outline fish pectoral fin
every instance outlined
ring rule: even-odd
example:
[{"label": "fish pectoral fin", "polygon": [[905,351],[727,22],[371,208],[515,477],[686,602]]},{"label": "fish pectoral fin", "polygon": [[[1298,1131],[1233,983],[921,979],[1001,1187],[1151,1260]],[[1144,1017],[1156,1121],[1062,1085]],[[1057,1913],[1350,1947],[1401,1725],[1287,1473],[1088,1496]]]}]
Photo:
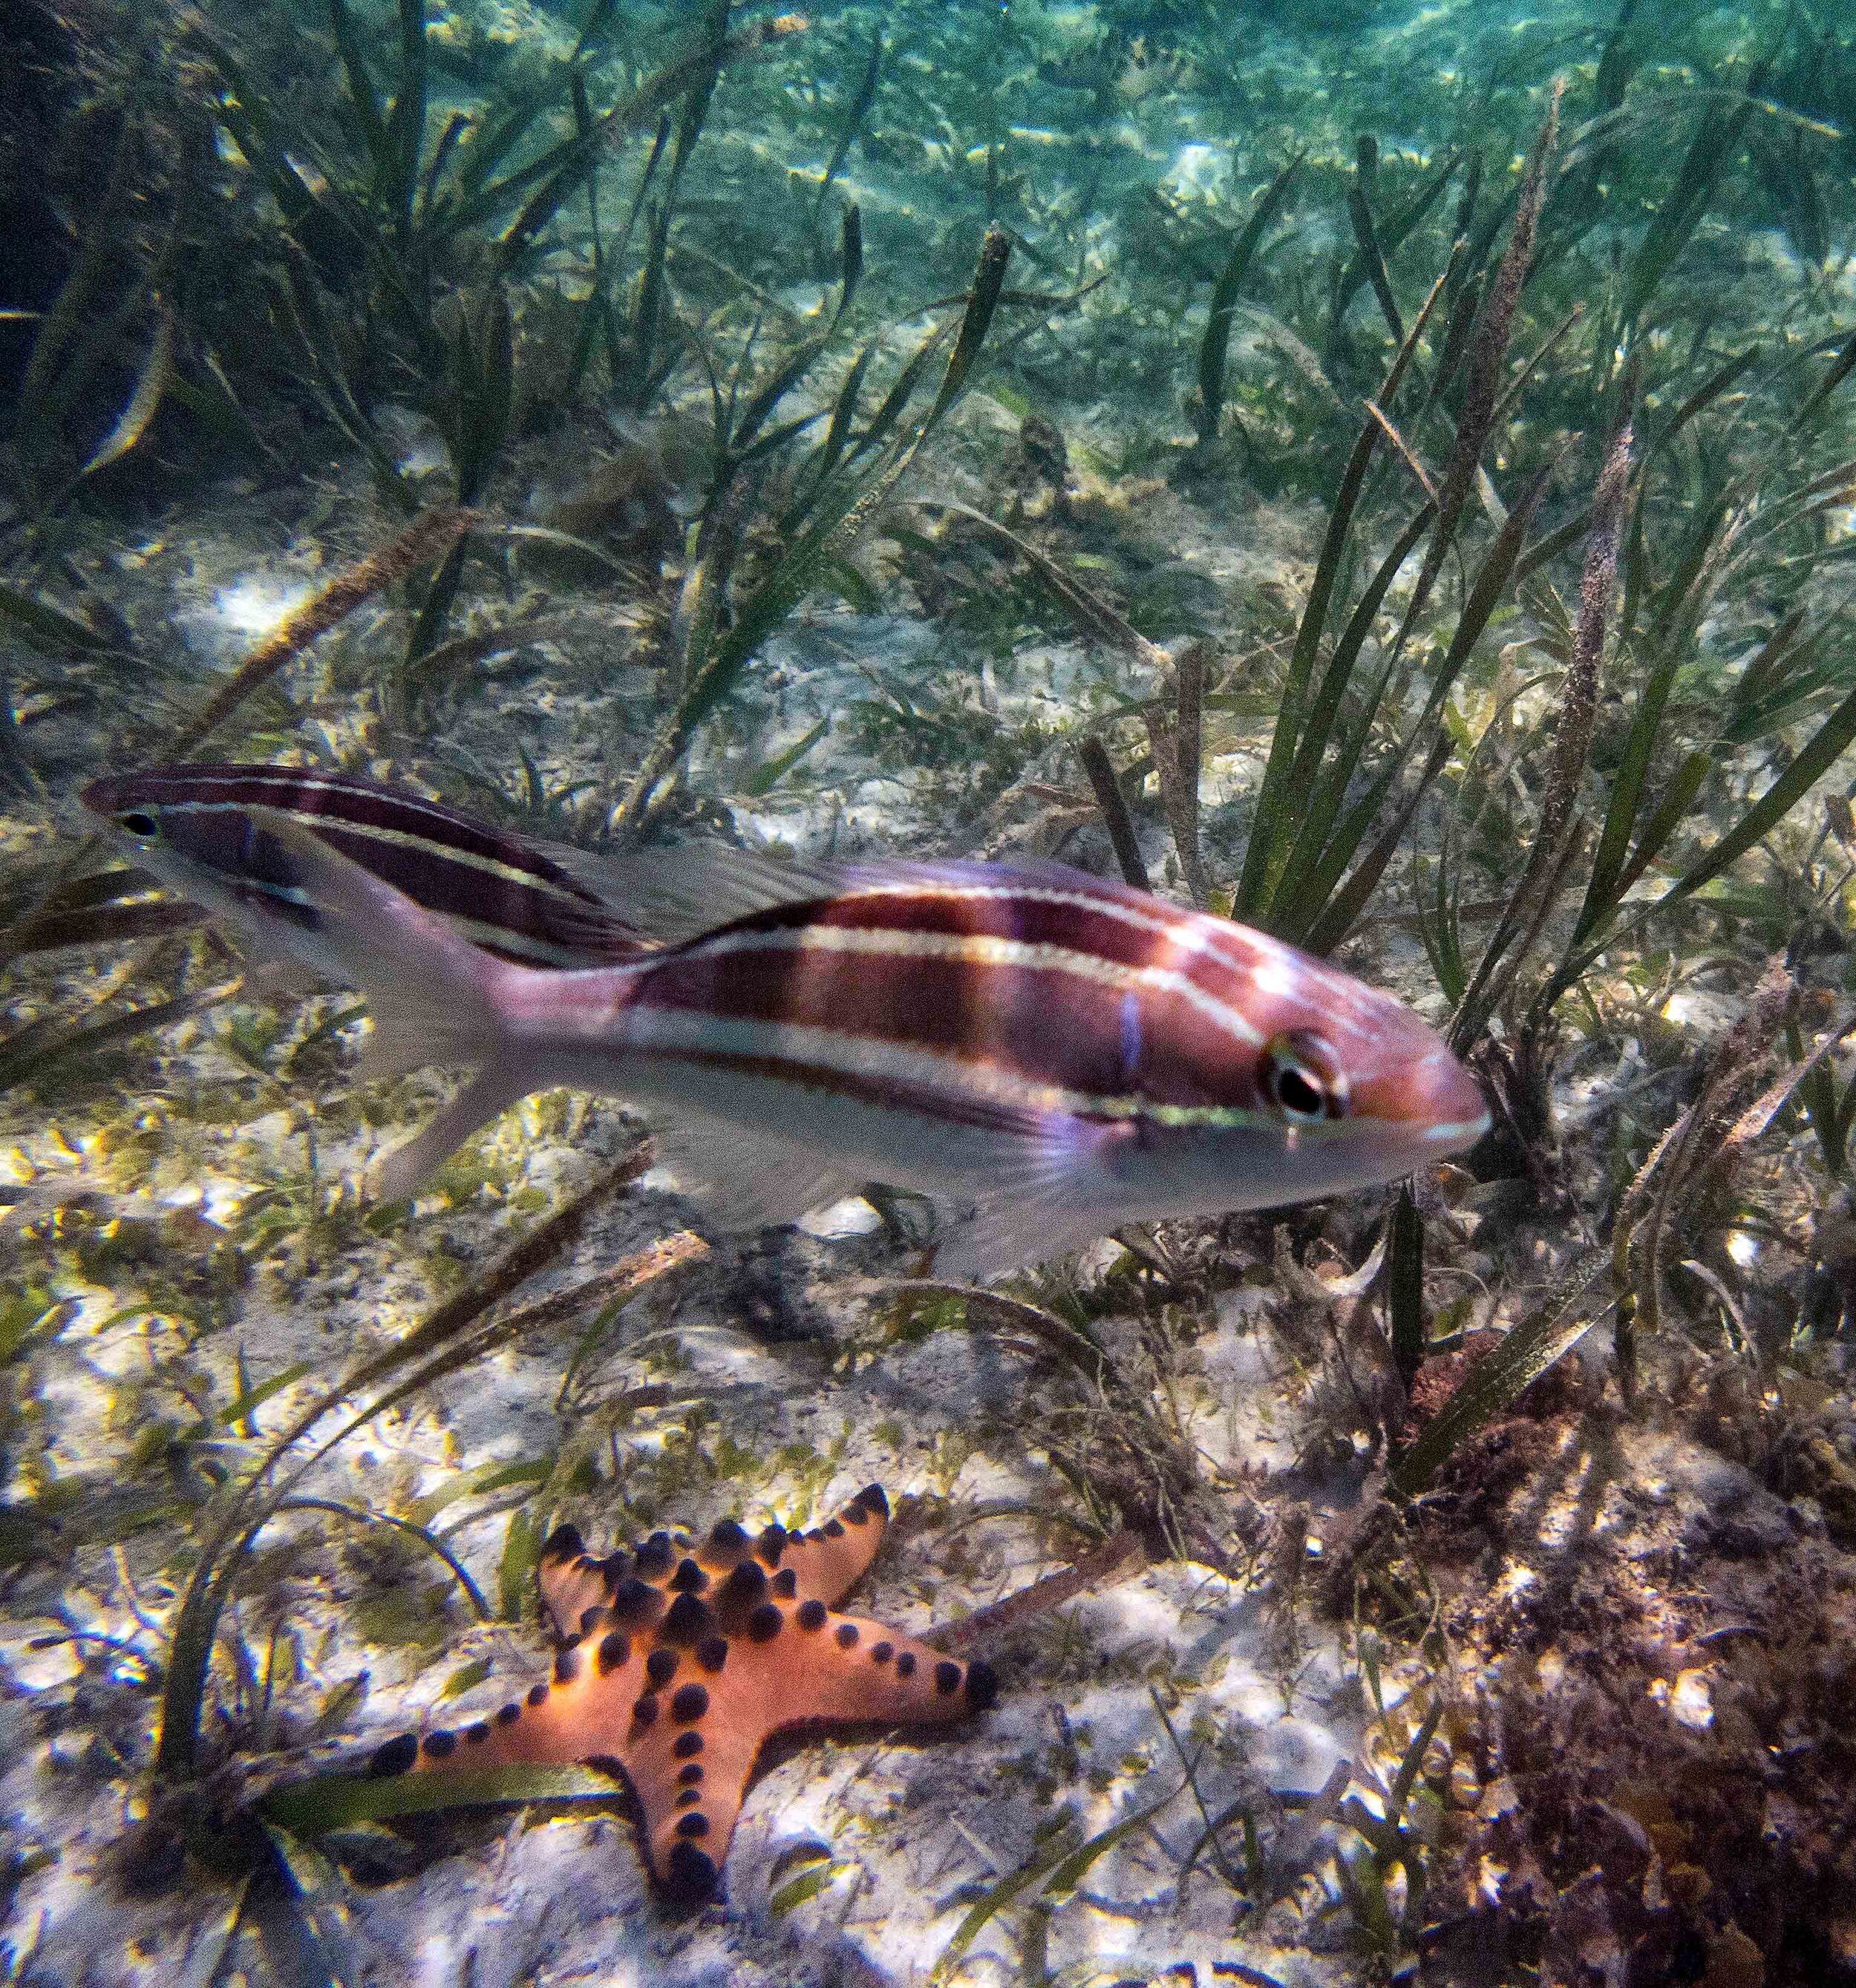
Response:
[{"label": "fish pectoral fin", "polygon": [[953,1280],[987,1283],[1029,1265],[1071,1253],[1095,1240],[1126,1217],[1112,1203],[1112,1186],[1101,1163],[1120,1131],[1059,1116],[1028,1116],[1020,1129],[999,1129],[979,1135],[992,1146],[991,1155],[970,1155],[972,1178],[982,1186],[976,1214],[950,1228],[935,1251],[935,1275]]},{"label": "fish pectoral fin", "polygon": [[810,1210],[855,1191],[855,1185],[837,1163],[805,1144],[765,1131],[683,1113],[674,1123],[654,1133],[660,1155],[687,1191],[713,1201],[716,1213],[725,1226],[747,1230],[789,1223]]}]

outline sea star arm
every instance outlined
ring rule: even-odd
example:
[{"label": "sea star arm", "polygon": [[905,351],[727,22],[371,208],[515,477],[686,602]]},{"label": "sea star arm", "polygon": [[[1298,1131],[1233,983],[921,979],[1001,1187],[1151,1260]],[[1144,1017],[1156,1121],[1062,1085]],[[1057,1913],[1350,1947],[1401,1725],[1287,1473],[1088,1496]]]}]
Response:
[{"label": "sea star arm", "polygon": [[661,1584],[671,1577],[681,1557],[689,1557],[712,1577],[725,1575],[749,1560],[758,1561],[769,1573],[790,1572],[796,1600],[817,1599],[834,1607],[870,1566],[885,1535],[889,1513],[888,1501],[880,1485],[867,1486],[820,1527],[804,1533],[770,1525],[756,1537],[732,1520],[718,1523],[699,1548],[676,1541],[665,1531],[603,1559],[590,1555],[576,1528],[563,1525],[550,1537],[543,1552],[537,1576],[544,1614],[563,1641],[584,1632],[588,1610],[611,1605],[629,1581]]},{"label": "sea star arm", "polygon": [[776,1566],[796,1574],[799,1599],[816,1598],[834,1608],[869,1567],[886,1533],[889,1516],[888,1502],[880,1485],[867,1486],[833,1517],[814,1530],[787,1534]]},{"label": "sea star arm", "polygon": [[814,1599],[803,1603],[759,1603],[747,1632],[719,1640],[726,1648],[701,1645],[661,1689],[658,1715],[632,1744],[626,1760],[644,1814],[646,1841],[653,1870],[674,1898],[701,1898],[712,1888],[731,1841],[756,1762],[767,1739],[782,1729],[827,1722],[923,1725],[953,1723],[992,1704],[996,1689],[988,1665],[958,1664],[925,1644],[870,1620],[831,1614]]},{"label": "sea star arm", "polygon": [[508,1702],[490,1719],[478,1721],[458,1729],[434,1729],[421,1738],[410,1732],[382,1745],[372,1756],[370,1771],[376,1776],[488,1770],[512,1764],[562,1765],[589,1760],[614,1760],[623,1764],[636,1701],[649,1689],[647,1644],[622,1631],[608,1631],[588,1646],[579,1640],[556,1655],[552,1678],[533,1684],[521,1698]]}]

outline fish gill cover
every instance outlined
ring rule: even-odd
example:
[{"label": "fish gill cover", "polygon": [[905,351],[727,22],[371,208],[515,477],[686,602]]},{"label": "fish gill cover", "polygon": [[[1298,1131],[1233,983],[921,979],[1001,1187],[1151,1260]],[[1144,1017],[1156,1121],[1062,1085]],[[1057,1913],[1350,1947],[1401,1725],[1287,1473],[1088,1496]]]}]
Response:
[{"label": "fish gill cover", "polygon": [[[919,0],[781,13],[767,7],[532,0],[22,0],[0,10],[0,1889],[8,1976],[39,1983],[141,1980],[1834,1983],[1856,1980],[1856,32],[1820,1],[1259,6]],[[545,980],[820,902],[819,879],[900,858],[1144,891],[1174,933],[1249,928],[1413,1010],[1474,1071],[1489,1129],[1399,1185],[1269,1207],[1254,1157],[1220,1210],[1093,1212],[1087,1229],[1003,1166],[960,1174],[966,1201],[1016,1212],[1002,1283],[954,1276],[962,1196],[892,1153],[741,1131],[637,1093],[547,1089],[525,1097],[375,1030],[366,925],[306,958],[272,942],[371,903],[383,956],[428,913],[463,952]],[[889,1533],[832,1655],[739,1628],[609,1661],[701,1685],[661,1760],[604,1712],[611,1626],[557,1609],[564,1526],[662,1566],[691,1621],[750,1538],[887,1488]],[[686,1733],[753,1770],[718,1891],[651,1879],[685,1810]],[[1335,1022],[1266,1032],[1246,1110],[1353,1103]],[[1004,1013],[998,974],[948,979],[938,1006],[859,978],[847,1015],[972,1047]],[[1095,1046],[1147,1104],[1148,1009],[1078,1036],[1073,1005],[1023,1011],[1037,1053],[1067,1067]],[[197,809],[205,768],[335,806],[178,816],[151,838],[151,768]],[[556,1690],[590,1707],[528,1756],[469,1736]],[[985,1679],[930,1740],[891,1740],[917,1676]],[[434,1124],[411,1199],[386,1200],[373,1164]],[[877,1724],[807,1730],[884,1679]]]}]

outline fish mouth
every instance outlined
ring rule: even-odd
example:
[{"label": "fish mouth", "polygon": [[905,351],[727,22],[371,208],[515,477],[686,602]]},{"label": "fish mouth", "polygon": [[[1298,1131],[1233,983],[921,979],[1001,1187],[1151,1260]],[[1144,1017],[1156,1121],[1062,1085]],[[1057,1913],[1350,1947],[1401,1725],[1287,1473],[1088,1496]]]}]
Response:
[{"label": "fish mouth", "polygon": [[1442,1158],[1472,1148],[1488,1133],[1493,1124],[1493,1116],[1485,1106],[1474,1117],[1432,1124],[1424,1129],[1422,1140],[1428,1157]]},{"label": "fish mouth", "polygon": [[125,784],[119,776],[104,776],[90,782],[80,792],[78,799],[87,810],[101,816],[113,816],[126,803]]},{"label": "fish mouth", "polygon": [[1413,1063],[1385,1074],[1362,1089],[1357,1100],[1360,1119],[1371,1120],[1388,1142],[1406,1144],[1428,1158],[1441,1158],[1474,1145],[1490,1128],[1492,1116],[1488,1101],[1473,1073],[1446,1046],[1438,1042]]},{"label": "fish mouth", "polygon": [[1362,1158],[1388,1178],[1464,1151],[1475,1146],[1489,1130],[1493,1119],[1486,1108],[1479,1108],[1472,1116],[1432,1121],[1412,1118],[1381,1121],[1369,1127],[1361,1119],[1351,1121]]},{"label": "fish mouth", "polygon": [[1433,1126],[1407,1121],[1371,1123],[1357,1117],[1330,1129],[1345,1136],[1294,1142],[1273,1160],[1252,1158],[1260,1179],[1246,1185],[1247,1199],[1232,1205],[1276,1207],[1374,1191],[1425,1171],[1438,1162],[1476,1144],[1489,1123],[1486,1112],[1477,1117]]}]

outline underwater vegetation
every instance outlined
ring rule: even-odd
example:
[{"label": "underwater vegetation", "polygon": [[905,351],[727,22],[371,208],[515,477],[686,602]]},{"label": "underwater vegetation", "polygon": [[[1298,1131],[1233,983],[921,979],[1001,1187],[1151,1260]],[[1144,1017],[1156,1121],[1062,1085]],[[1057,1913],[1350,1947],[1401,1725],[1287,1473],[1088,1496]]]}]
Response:
[{"label": "underwater vegetation", "polygon": [[[0,1186],[0,1884],[11,1980],[455,1979],[1816,1985],[1856,1980],[1848,1696],[1856,1660],[1856,29],[1834,6],[1049,5],[767,7],[526,0],[15,0],[0,13],[0,948],[6,1159]],[[1475,1079],[1487,1133],[1401,1182],[1307,1203],[1246,1179],[1218,1210],[1068,1226],[1002,1170],[991,1185],[1023,1248],[964,1258],[950,1214],[860,1150],[827,1209],[746,1235],[704,1187],[729,1167],[627,1099],[558,1087],[512,1102],[383,1051],[365,1000],[366,921],[330,954],[281,964],[127,820],[212,766],[286,790],[443,808],[443,875],[400,813],[329,845],[449,919],[460,954],[518,935],[539,978],[723,921],[720,884],[604,891],[705,846],[774,875],[889,860],[1086,870],[1104,900],[1234,920],[1413,1009]],[[789,1526],[860,1546],[817,1590],[741,1550]],[[867,1567],[857,1643],[799,1673],[789,1652]],[[640,1672],[705,1692],[704,1714],[619,1728]],[[679,1800],[679,1730],[729,1753],[712,1807]],[[369,1170],[430,1123],[430,1178],[387,1199]],[[904,1746],[885,1733],[950,1672],[945,1729]],[[583,1539],[642,1538],[651,1561],[597,1577]],[[333,860],[276,888],[363,901]]]}]

